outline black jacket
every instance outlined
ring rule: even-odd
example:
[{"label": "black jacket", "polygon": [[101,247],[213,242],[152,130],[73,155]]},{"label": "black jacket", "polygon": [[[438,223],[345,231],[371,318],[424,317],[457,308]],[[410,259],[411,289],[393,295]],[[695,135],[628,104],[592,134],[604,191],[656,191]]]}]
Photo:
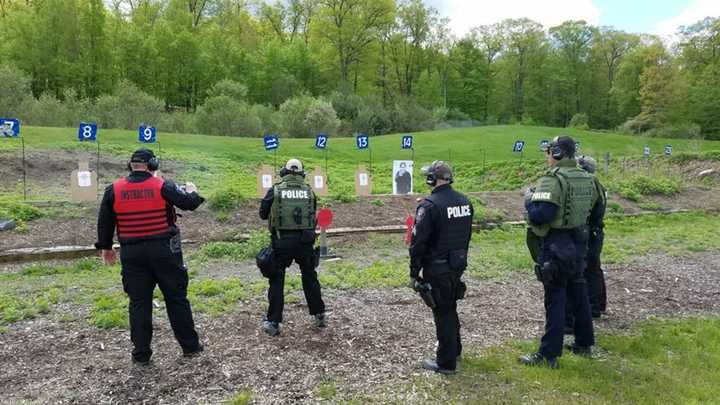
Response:
[{"label": "black jacket", "polygon": [[451,250],[468,250],[470,240],[472,232],[472,221],[474,213],[474,208],[468,199],[462,194],[452,189],[451,185],[442,185],[435,188],[429,197],[420,202],[416,212],[415,222],[411,244],[409,249],[410,259],[411,277],[416,277],[421,269],[431,260],[445,260]]},{"label": "black jacket", "polygon": [[[114,189],[112,184],[105,189],[100,208],[98,218],[98,240],[95,244],[96,249],[111,249],[115,232],[117,222],[114,210]],[[175,214],[172,210],[172,206],[178,207],[182,210],[192,211],[199,207],[205,200],[197,193],[187,193],[173,182],[169,180],[165,180],[161,189],[161,193],[164,200],[169,203],[168,214],[168,221],[174,229]],[[132,183],[138,183],[146,180],[152,176],[151,172],[141,171],[134,171],[128,177],[128,181]]]}]

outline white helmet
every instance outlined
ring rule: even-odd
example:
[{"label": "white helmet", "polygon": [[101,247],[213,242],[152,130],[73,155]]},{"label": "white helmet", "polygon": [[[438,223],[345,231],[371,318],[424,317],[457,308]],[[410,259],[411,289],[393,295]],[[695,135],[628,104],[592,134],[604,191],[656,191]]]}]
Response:
[{"label": "white helmet", "polygon": [[297,173],[302,173],[303,171],[303,166],[300,160],[296,159],[289,159],[285,165],[285,169],[290,172]]}]

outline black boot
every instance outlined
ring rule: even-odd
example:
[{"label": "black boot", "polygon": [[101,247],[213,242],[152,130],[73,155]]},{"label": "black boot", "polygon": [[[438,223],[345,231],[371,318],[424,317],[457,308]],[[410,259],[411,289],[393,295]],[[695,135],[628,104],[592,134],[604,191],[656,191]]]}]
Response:
[{"label": "black boot", "polygon": [[532,366],[536,366],[545,365],[552,369],[557,369],[559,366],[557,362],[556,358],[550,358],[543,356],[541,353],[537,352],[536,353],[524,355],[519,358],[520,363],[524,365]]},{"label": "black boot", "polygon": [[455,374],[456,370],[445,369],[440,367],[435,360],[428,359],[423,361],[422,367],[427,370],[433,371],[441,374],[448,375]]},{"label": "black boot", "polygon": [[566,344],[565,347],[566,349],[576,355],[588,358],[592,358],[592,348],[589,346],[582,346],[575,344],[577,343],[574,343],[570,344]]}]

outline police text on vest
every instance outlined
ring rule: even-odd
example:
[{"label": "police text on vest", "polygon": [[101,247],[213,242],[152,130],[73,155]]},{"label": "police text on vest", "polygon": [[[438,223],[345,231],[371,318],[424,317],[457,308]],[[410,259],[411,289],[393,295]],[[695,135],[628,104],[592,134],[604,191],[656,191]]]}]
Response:
[{"label": "police text on vest", "polygon": [[284,198],[291,199],[310,199],[309,194],[307,190],[283,190],[281,193],[281,198],[286,199]]},{"label": "police text on vest", "polygon": [[448,219],[466,217],[471,215],[470,205],[464,205],[462,206],[447,207],[447,213]]}]

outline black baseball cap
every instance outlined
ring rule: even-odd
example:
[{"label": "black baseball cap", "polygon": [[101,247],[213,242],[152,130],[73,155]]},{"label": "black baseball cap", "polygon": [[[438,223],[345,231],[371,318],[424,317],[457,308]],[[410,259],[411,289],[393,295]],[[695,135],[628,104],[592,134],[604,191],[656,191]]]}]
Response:
[{"label": "black baseball cap", "polygon": [[571,137],[564,135],[557,137],[553,139],[549,146],[551,148],[555,146],[559,147],[562,152],[563,152],[563,156],[569,158],[574,156],[576,152],[576,143]]},{"label": "black baseball cap", "polygon": [[155,157],[154,153],[150,150],[145,148],[142,148],[137,150],[133,153],[130,161],[133,163],[148,163],[151,159]]}]

